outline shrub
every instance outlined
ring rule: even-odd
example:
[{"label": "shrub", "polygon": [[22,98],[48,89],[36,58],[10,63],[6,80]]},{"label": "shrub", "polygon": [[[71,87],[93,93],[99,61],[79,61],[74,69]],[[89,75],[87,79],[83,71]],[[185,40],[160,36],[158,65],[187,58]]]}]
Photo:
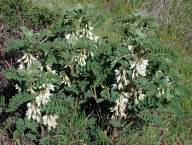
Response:
[{"label": "shrub", "polygon": [[57,18],[58,20],[59,14],[48,9],[44,7],[37,7],[33,5],[29,2],[25,0],[1,0],[0,3],[0,13],[1,13],[0,17],[1,17],[0,21],[2,24],[7,25],[12,28],[16,28],[18,27],[25,26],[31,29],[39,30],[40,29],[49,26],[54,23]]},{"label": "shrub", "polygon": [[118,17],[113,20],[115,32],[119,35],[120,39],[112,42],[107,39],[107,37],[101,38],[93,34],[93,30],[99,27],[103,22],[102,18],[93,15],[87,12],[88,6],[84,7],[79,7],[65,12],[61,23],[51,29],[44,29],[38,32],[34,32],[25,27],[21,27],[23,38],[14,40],[6,45],[8,49],[18,49],[24,51],[23,57],[17,61],[20,63],[19,68],[6,70],[6,75],[15,82],[18,92],[10,101],[7,112],[14,112],[20,110],[25,113],[20,115],[16,122],[16,129],[13,134],[14,138],[24,137],[37,141],[41,144],[52,144],[56,141],[63,144],[72,143],[82,144],[92,142],[96,144],[109,144],[124,130],[130,126],[144,121],[162,126],[163,123],[160,117],[155,113],[158,108],[165,107],[170,104],[180,113],[179,106],[175,105],[180,94],[179,87],[179,74],[172,67],[177,58],[173,52],[168,48],[164,47],[159,41],[155,39],[154,30],[154,22],[152,18],[135,13]]}]

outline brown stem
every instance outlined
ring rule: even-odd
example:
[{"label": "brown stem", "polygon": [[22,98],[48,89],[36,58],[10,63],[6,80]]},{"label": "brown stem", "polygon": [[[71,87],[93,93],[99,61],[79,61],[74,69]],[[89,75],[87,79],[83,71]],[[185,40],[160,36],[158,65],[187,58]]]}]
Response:
[{"label": "brown stem", "polygon": [[[135,121],[130,121],[132,122],[127,123],[124,127],[119,130],[116,129],[118,128],[114,128],[112,133],[110,137],[111,139],[112,140],[118,136],[122,131],[125,127],[131,126],[134,122]],[[129,114],[131,115],[127,116],[126,120],[131,119],[129,118],[133,115]],[[120,122],[120,121],[122,118],[123,117],[118,117],[117,121]],[[144,110],[143,110],[138,113],[141,114],[142,114],[146,111]]]},{"label": "brown stem", "polygon": [[123,129],[126,129],[124,128],[130,126],[135,122],[133,121],[130,122],[124,126],[124,127],[119,130],[116,129],[118,128],[114,128],[113,131],[112,135],[108,137],[112,138],[110,139],[113,140],[117,137],[118,137],[120,133],[121,133]]},{"label": "brown stem", "polygon": [[[96,87],[94,85],[93,90],[94,96],[93,97],[95,98],[95,102],[96,101],[98,97],[97,98],[97,94]],[[100,105],[97,103],[96,102],[98,110],[100,115],[99,116],[100,120],[102,118],[100,118],[102,113],[100,112],[102,112],[101,109]]]},{"label": "brown stem", "polygon": [[95,100],[97,100],[97,98],[96,87],[94,85],[93,89],[94,95]]},{"label": "brown stem", "polygon": [[45,132],[44,127],[43,125],[40,125],[41,131],[41,136],[45,137],[43,136],[45,136]]},{"label": "brown stem", "polygon": [[8,62],[7,60],[4,61],[10,70],[11,66],[12,67]]},{"label": "brown stem", "polygon": [[69,65],[70,70],[71,82],[72,84],[76,82],[75,77],[75,66],[72,64]]}]

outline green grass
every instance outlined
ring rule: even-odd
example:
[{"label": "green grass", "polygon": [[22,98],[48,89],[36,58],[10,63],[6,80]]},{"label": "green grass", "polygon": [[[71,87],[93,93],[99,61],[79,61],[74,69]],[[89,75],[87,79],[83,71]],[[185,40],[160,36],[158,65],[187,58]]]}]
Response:
[{"label": "green grass", "polygon": [[[150,15],[155,17],[158,25],[157,33],[157,37],[165,44],[171,48],[178,55],[180,60],[175,66],[179,71],[183,78],[181,82],[187,86],[190,92],[186,96],[182,96],[181,101],[182,108],[185,112],[185,120],[179,118],[170,113],[170,111],[165,109],[162,113],[161,116],[165,119],[163,128],[158,128],[153,125],[145,126],[140,130],[136,130],[128,131],[120,136],[115,143],[119,145],[124,144],[140,144],[144,145],[175,144],[185,144],[187,145],[192,144],[192,123],[191,125],[192,117],[192,62],[192,26],[191,28],[192,20],[192,1],[190,0],[135,0],[110,0],[109,1],[98,0],[40,0],[38,1],[34,1],[34,4],[48,7],[53,10],[58,10],[61,12],[64,10],[74,7],[79,3],[84,4],[88,3],[92,3],[94,7],[93,11],[98,14],[103,14],[106,19],[105,25],[102,28],[102,32],[96,32],[99,36],[103,36],[108,35],[111,30],[110,22],[114,17],[119,15],[123,13],[128,14],[133,11],[138,11],[142,13]],[[117,39],[117,35],[110,35],[110,39],[113,40]]]}]

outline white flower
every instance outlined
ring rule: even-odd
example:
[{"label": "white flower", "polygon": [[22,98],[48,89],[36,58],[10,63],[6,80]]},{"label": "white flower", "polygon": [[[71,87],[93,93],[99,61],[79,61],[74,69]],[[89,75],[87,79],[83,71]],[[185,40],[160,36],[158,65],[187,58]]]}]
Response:
[{"label": "white flower", "polygon": [[17,84],[16,83],[15,88],[19,91],[21,91],[21,87]]},{"label": "white flower", "polygon": [[49,90],[54,91],[54,85],[52,84],[42,84],[42,86],[39,86],[39,89],[42,90],[51,91]]},{"label": "white flower", "polygon": [[[52,70],[51,67],[52,66],[46,65],[45,67],[47,71],[52,72],[50,73],[56,74],[56,70]],[[40,65],[39,68],[42,72],[44,70],[43,66]]]},{"label": "white flower", "polygon": [[117,82],[119,82],[121,80],[121,76],[120,74],[117,78]]},{"label": "white flower", "polygon": [[[134,102],[136,105],[140,102],[138,101],[142,101],[145,97],[145,94],[142,93],[142,88],[139,88],[138,91],[134,91],[132,88],[133,95],[135,99],[134,98]],[[129,94],[132,95],[132,93]]]},{"label": "white flower", "polygon": [[145,94],[142,94],[142,88],[139,88],[138,92],[139,96],[138,98],[139,100],[143,100],[145,96]]},{"label": "white flower", "polygon": [[45,105],[50,101],[50,97],[52,94],[51,95],[50,91],[54,91],[54,85],[50,84],[42,84],[42,86],[39,86],[40,91],[38,92],[38,96],[36,98],[36,102],[39,107],[41,104]]},{"label": "white flower", "polygon": [[89,27],[89,31],[87,33],[86,37],[89,39],[95,41],[93,42],[97,42],[99,38],[99,37],[94,35],[91,31],[93,30],[93,27]]},{"label": "white flower", "polygon": [[42,72],[43,70],[43,66],[40,65],[39,68]]},{"label": "white flower", "polygon": [[89,39],[95,41],[93,42],[97,42],[99,38],[100,37],[96,36],[92,33],[93,29],[94,28],[89,25],[91,24],[89,24],[84,27],[87,27],[80,30],[78,30],[77,29],[76,34],[81,38],[84,36]]},{"label": "white flower", "polygon": [[92,32],[93,28],[94,27],[89,26],[89,30],[91,30]]},{"label": "white flower", "polygon": [[56,70],[52,70],[50,66],[48,65],[46,65],[46,69],[51,72],[51,73],[56,74]]},{"label": "white flower", "polygon": [[129,98],[130,97],[130,93],[126,92],[123,92],[118,95],[121,97]]},{"label": "white flower", "polygon": [[65,37],[68,41],[68,42],[72,43],[71,42],[78,39],[76,35],[74,34],[76,33],[69,34],[71,33],[67,34],[66,33]]},{"label": "white flower", "polygon": [[23,69],[25,66],[28,67],[29,67],[33,64],[34,64],[37,59],[30,53],[25,53],[23,57],[22,58],[17,60],[17,61],[22,64],[19,65],[19,69]]},{"label": "white flower", "polygon": [[80,50],[80,51],[79,55],[78,55],[74,57],[74,61],[78,63],[78,65],[83,66],[87,65],[86,64],[86,61],[85,61],[87,58],[88,57],[85,51],[86,50]]},{"label": "white flower", "polygon": [[26,90],[32,94],[33,94],[37,93],[35,92],[36,88],[32,86],[31,86]]},{"label": "white flower", "polygon": [[170,84],[170,80],[168,76],[165,76],[164,81],[166,83],[167,87],[170,87],[171,83]]},{"label": "white flower", "polygon": [[69,39],[71,35],[72,34],[69,34],[65,35],[66,39]]},{"label": "white flower", "polygon": [[139,100],[143,100],[145,96],[144,94],[140,94],[138,98]]},{"label": "white flower", "polygon": [[49,91],[45,90],[41,90],[39,93],[39,94],[36,98],[36,102],[38,106],[38,108],[41,104],[46,105],[50,100],[50,96],[52,95]]},{"label": "white flower", "polygon": [[33,118],[31,119],[38,121],[36,122],[40,122],[41,117],[41,113],[39,108],[37,107],[36,106],[34,103],[28,102],[30,103],[27,103],[28,110],[26,111],[26,115],[28,119],[30,119]]},{"label": "white flower", "polygon": [[122,83],[119,83],[118,86],[118,90],[124,89],[123,88],[123,87]]},{"label": "white flower", "polygon": [[133,50],[133,46],[132,45],[128,45],[128,48],[131,52]]},{"label": "white flower", "polygon": [[117,68],[115,71],[115,75],[117,76],[121,73],[120,72]]},{"label": "white flower", "polygon": [[88,56],[94,57],[94,55],[92,51],[90,51],[89,53],[88,51]]},{"label": "white flower", "polygon": [[50,84],[47,84],[47,89],[53,91],[54,91],[54,85]]},{"label": "white flower", "polygon": [[131,66],[130,69],[133,69],[132,79],[133,78],[136,76],[137,78],[138,74],[142,76],[146,76],[146,68],[148,64],[148,60],[142,59],[142,58],[135,61],[131,62]]},{"label": "white flower", "polygon": [[19,69],[23,69],[24,68],[24,64],[22,62],[19,66]]},{"label": "white flower", "polygon": [[54,114],[55,115],[47,115],[43,116],[42,121],[43,119],[43,124],[48,126],[48,130],[50,130],[52,128],[56,128],[57,123],[56,120],[58,117],[58,116]]},{"label": "white flower", "polygon": [[84,28],[80,30],[75,31],[77,32],[75,33],[81,38],[84,36],[86,31],[85,32],[85,28]]},{"label": "white flower", "polygon": [[158,89],[157,87],[157,91],[159,91],[157,97],[159,97],[165,94],[165,90],[161,87],[159,87]]},{"label": "white flower", "polygon": [[120,97],[116,100],[116,104],[114,108],[111,108],[111,112],[115,112],[115,116],[118,117],[116,116],[126,117],[125,111],[127,103],[128,103],[128,99],[126,98],[122,95],[120,95]]},{"label": "white flower", "polygon": [[129,81],[126,77],[127,75],[127,71],[125,69],[119,68],[121,69],[117,69],[115,70],[116,82],[118,84],[113,84],[113,88],[115,89],[119,88],[117,89],[120,90],[124,88],[124,86],[128,85]]},{"label": "white flower", "polygon": [[134,102],[137,106],[138,102],[138,100],[139,99],[135,98]]},{"label": "white flower", "polygon": [[112,86],[114,87],[111,88],[116,89],[117,89],[117,84],[113,84]]},{"label": "white flower", "polygon": [[63,80],[63,81],[60,82],[63,83],[69,87],[71,86],[71,83],[69,78],[65,72],[60,75]]}]

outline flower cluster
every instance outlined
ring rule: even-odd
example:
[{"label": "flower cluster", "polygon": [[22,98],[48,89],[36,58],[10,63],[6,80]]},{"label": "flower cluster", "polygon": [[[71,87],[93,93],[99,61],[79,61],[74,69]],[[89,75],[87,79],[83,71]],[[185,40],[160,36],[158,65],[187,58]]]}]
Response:
[{"label": "flower cluster", "polygon": [[65,37],[68,42],[71,43],[74,41],[76,41],[78,38],[76,34],[77,33],[71,32],[73,33],[66,34]]},{"label": "flower cluster", "polygon": [[[70,33],[65,35],[66,40],[70,43],[74,43],[76,39],[77,40],[79,39],[77,38],[81,38],[85,37],[88,38],[88,39],[93,41],[96,42],[98,41],[99,37],[94,35],[92,32],[93,31],[93,27],[90,26],[90,24],[86,24],[85,27],[79,30],[78,30],[75,32]],[[77,63],[80,66],[85,66],[86,64],[86,60],[89,56],[93,57],[94,56],[93,52],[85,50],[86,49],[80,49],[82,50],[77,50],[78,53],[79,54],[73,57],[73,62]]]},{"label": "flower cluster", "polygon": [[157,96],[158,97],[160,97],[165,94],[165,91],[163,87],[158,87],[160,88],[157,88],[158,93]]},{"label": "flower cluster", "polygon": [[56,74],[56,70],[52,70],[50,65],[47,64],[45,67],[41,66],[39,66],[39,68],[42,72],[44,69],[48,72],[52,72],[50,73]]},{"label": "flower cluster", "polygon": [[28,119],[30,119],[33,118],[31,119],[38,121],[36,122],[40,122],[41,118],[41,115],[40,108],[36,106],[38,105],[34,102],[30,102],[28,103],[27,104],[28,110],[26,111],[26,115]]},{"label": "flower cluster", "polygon": [[138,91],[134,91],[134,93],[133,93],[135,100],[134,98],[134,103],[137,105],[139,102],[140,101],[144,99],[145,96],[146,95],[142,93],[142,88],[139,88]]},{"label": "flower cluster", "polygon": [[60,75],[62,79],[61,84],[64,84],[68,86],[69,88],[71,85],[71,83],[69,78],[65,72],[62,72],[61,75]]},{"label": "flower cluster", "polygon": [[115,72],[116,79],[116,83],[112,85],[114,86],[113,87],[114,89],[123,90],[123,87],[127,86],[129,82],[129,81],[126,76],[128,72],[127,70],[123,69],[116,69]]},{"label": "flower cluster", "polygon": [[50,101],[50,97],[52,94],[51,95],[50,91],[54,91],[54,86],[51,84],[44,84],[37,89],[35,90],[39,90],[34,93],[38,95],[37,96],[32,102],[27,103],[28,111],[27,109],[26,115],[28,119],[32,119],[31,118],[34,120],[37,120],[37,122],[40,122],[41,118],[40,106],[42,105],[44,106]]},{"label": "flower cluster", "polygon": [[85,37],[96,42],[98,41],[99,37],[94,35],[92,32],[93,31],[93,27],[90,26],[90,24],[86,24],[85,28],[81,29],[83,30],[78,31],[78,33],[81,39],[83,36],[87,36]]},{"label": "flower cluster", "polygon": [[20,62],[19,69],[27,68],[31,66],[33,64],[34,64],[37,59],[30,53],[25,53],[23,57],[20,59],[18,59],[19,64]]},{"label": "flower cluster", "polygon": [[125,111],[126,109],[126,107],[128,103],[128,98],[130,97],[129,94],[130,93],[125,93],[123,92],[117,96],[119,96],[118,100],[117,98],[115,102],[116,104],[114,108],[111,108],[111,112],[114,112],[114,115],[112,115],[112,118],[115,119],[115,117],[119,116],[122,117],[126,117]]},{"label": "flower cluster", "polygon": [[[158,94],[155,96],[160,97],[163,95],[169,90],[170,90],[171,85],[170,78],[167,76],[165,76],[164,79],[164,83],[167,88],[167,90],[162,86],[161,86],[157,88]],[[163,74],[162,71],[161,73]]]},{"label": "flower cluster", "polygon": [[41,112],[40,106],[43,105],[43,106],[47,104],[50,100],[50,98],[49,98],[51,95],[50,91],[54,91],[54,86],[51,84],[46,84],[48,85],[43,84],[43,85],[39,87],[39,91],[38,95],[35,100],[34,102],[34,100],[31,102],[27,103],[28,110],[26,111],[26,115],[28,119],[29,119],[33,118],[32,119],[37,121],[38,123],[42,120],[43,120],[43,124],[48,126],[49,131],[51,128],[51,127],[55,128],[57,124],[56,120],[58,117],[58,116],[54,114],[55,115],[46,115],[42,117]]},{"label": "flower cluster", "polygon": [[49,92],[52,91],[54,91],[54,86],[51,84],[46,84],[48,85],[44,84],[37,89],[39,89],[38,96],[36,98],[36,102],[38,107],[42,106],[41,105],[45,106],[50,100],[50,96],[53,95]]},{"label": "flower cluster", "polygon": [[[55,115],[43,116],[43,118],[42,117],[41,109],[40,108],[41,106],[45,106],[48,102],[50,102],[51,91],[54,91],[54,85],[50,83],[47,84],[43,84],[37,88],[32,86],[31,86],[26,90],[29,92],[32,94],[33,94],[37,95],[35,99],[30,102],[27,103],[27,106],[28,110],[26,111],[26,115],[28,119],[33,119],[35,122],[35,120],[39,123],[43,119],[43,124],[48,126],[49,130],[50,130],[51,127],[55,128],[57,124],[55,119],[59,118]],[[29,53],[25,53],[23,57],[17,61],[21,63],[19,66],[19,69],[25,69],[30,68],[30,66],[36,62],[37,62],[37,60],[33,55]],[[51,69],[49,65],[46,65],[45,67],[46,71],[52,72],[53,74],[57,73],[55,71]],[[21,89],[18,84],[14,87],[20,91]],[[43,71],[44,69],[40,64],[39,68]]]},{"label": "flower cluster", "polygon": [[[146,76],[146,69],[148,64],[148,60],[142,58],[138,58],[134,60],[136,61],[131,61],[131,66],[129,71],[121,68],[115,70],[115,74],[116,82],[117,83],[113,84],[113,89],[117,89],[118,93],[118,99],[114,102],[117,104],[113,107],[115,108],[111,108],[111,112],[114,112],[114,115],[111,117],[114,118],[118,116],[122,117],[126,117],[125,110],[126,112],[126,107],[128,103],[128,99],[133,96],[134,104],[138,104],[139,102],[145,98],[145,94],[143,93],[142,88],[137,88],[137,87],[130,89],[128,89],[130,84],[131,79],[133,79],[140,76]],[[132,45],[128,45],[128,49],[133,53],[133,47]],[[129,72],[132,72],[132,77],[130,77],[130,80],[128,80]],[[127,90],[131,90],[131,92],[129,91],[125,91]]]},{"label": "flower cluster", "polygon": [[85,37],[84,36],[90,40],[94,40],[92,41],[97,42],[99,38],[99,37],[94,35],[92,31],[93,31],[93,27],[90,26],[90,24],[86,24],[85,27],[79,30],[78,30],[75,32],[70,33],[65,35],[66,40],[68,40],[68,42],[72,42],[79,39],[78,38],[78,37],[81,38]]},{"label": "flower cluster", "polygon": [[128,49],[132,52],[133,52],[133,48],[135,48],[131,45],[128,45]]},{"label": "flower cluster", "polygon": [[86,65],[86,60],[89,56],[93,57],[95,55],[91,52],[88,52],[84,49],[80,50],[78,50],[78,52],[79,54],[75,56],[74,55],[73,62],[77,63],[75,62],[77,62],[78,65],[83,67],[84,66]]},{"label": "flower cluster", "polygon": [[171,84],[170,79],[168,76],[165,76],[164,81],[167,87],[170,87]]},{"label": "flower cluster", "polygon": [[142,76],[146,76],[146,68],[148,64],[148,60],[146,60],[141,58],[137,58],[136,60],[131,62],[131,66],[130,69],[133,69],[132,75],[132,79],[136,77],[138,77],[138,75]]},{"label": "flower cluster", "polygon": [[126,117],[125,110],[126,110],[126,106],[128,103],[128,99],[130,96],[130,94],[126,92],[124,92],[125,86],[127,86],[129,84],[129,80],[127,79],[127,75],[128,71],[122,68],[120,68],[115,70],[116,82],[117,83],[113,84],[113,89],[117,89],[119,92],[118,97],[115,102],[116,103],[114,108],[111,108],[111,112],[114,112],[114,116],[113,114],[112,118],[115,118],[119,116],[122,117]]},{"label": "flower cluster", "polygon": [[53,127],[51,128],[56,128],[57,122],[56,121],[58,117],[55,113],[54,115],[49,114],[51,115],[46,115],[42,117],[43,123],[43,124],[48,126],[48,130],[52,129],[50,128]]}]

